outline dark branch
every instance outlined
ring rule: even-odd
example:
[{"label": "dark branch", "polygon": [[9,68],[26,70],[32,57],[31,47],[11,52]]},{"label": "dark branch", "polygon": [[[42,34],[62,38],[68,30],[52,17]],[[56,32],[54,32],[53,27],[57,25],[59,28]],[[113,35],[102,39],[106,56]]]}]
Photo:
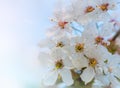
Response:
[{"label": "dark branch", "polygon": [[116,39],[120,34],[120,28],[117,33],[113,36],[112,41],[115,41]]}]

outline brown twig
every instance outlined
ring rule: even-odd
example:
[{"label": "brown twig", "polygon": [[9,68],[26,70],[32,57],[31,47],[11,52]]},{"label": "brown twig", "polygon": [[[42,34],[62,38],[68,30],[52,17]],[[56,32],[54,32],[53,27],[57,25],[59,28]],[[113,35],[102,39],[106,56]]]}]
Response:
[{"label": "brown twig", "polygon": [[120,28],[117,33],[116,33],[112,39],[112,41],[115,41],[116,39],[120,34]]}]

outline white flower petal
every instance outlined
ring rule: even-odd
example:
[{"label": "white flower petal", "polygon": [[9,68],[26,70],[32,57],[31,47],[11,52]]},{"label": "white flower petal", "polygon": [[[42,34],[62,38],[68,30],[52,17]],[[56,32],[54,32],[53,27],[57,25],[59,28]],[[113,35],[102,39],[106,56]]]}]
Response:
[{"label": "white flower petal", "polygon": [[68,36],[64,35],[65,36],[60,36],[59,39],[58,37],[56,41],[58,42],[62,42],[65,46],[68,46],[70,44],[70,40]]},{"label": "white flower petal", "polygon": [[120,68],[118,66],[116,69],[115,67],[113,74],[120,79]]},{"label": "white flower petal", "polygon": [[80,77],[81,77],[81,78],[85,83],[86,84],[92,81],[92,80],[95,76],[95,73],[93,68],[91,67],[87,67],[89,68],[86,68],[83,72]]},{"label": "white flower petal", "polygon": [[68,46],[65,48],[67,52],[69,55],[70,57],[71,54],[75,54],[76,52],[75,50],[75,46],[74,45],[72,46]]},{"label": "white flower petal", "polygon": [[57,70],[53,70],[53,71],[48,72],[45,76],[43,80],[44,85],[49,86],[54,85],[58,77],[58,73]]},{"label": "white flower petal", "polygon": [[60,74],[64,83],[68,86],[72,85],[73,83],[73,81],[71,73],[69,69],[64,69],[66,68],[60,70]]},{"label": "white flower petal", "polygon": [[77,37],[73,37],[72,36],[71,41],[72,39],[71,44],[74,45],[77,43],[83,43],[83,41],[81,37],[79,36],[75,36]]},{"label": "white flower petal", "polygon": [[52,51],[51,55],[55,58],[52,58],[56,60],[57,59],[65,59],[67,56],[63,50],[64,49],[58,48],[54,48]]},{"label": "white flower petal", "polygon": [[44,47],[52,48],[56,45],[55,44],[52,40],[48,38],[49,39],[45,39],[40,42],[39,45],[41,48],[46,48]]},{"label": "white flower petal", "polygon": [[110,82],[109,77],[105,75],[106,76],[102,75],[96,75],[95,80],[98,80],[102,85],[106,86],[110,84]]},{"label": "white flower petal", "polygon": [[40,66],[44,67],[48,67],[53,66],[53,62],[51,56],[49,54],[45,53],[40,52],[42,53],[39,54]]},{"label": "white flower petal", "polygon": [[[85,29],[82,35],[82,37],[88,41],[89,41],[89,43],[93,42],[95,37],[99,36],[98,35],[98,33],[97,28],[95,23],[93,22],[94,23],[89,23],[89,24],[85,26]],[[91,40],[92,40],[92,41],[91,42]]]},{"label": "white flower petal", "polygon": [[63,58],[64,67],[69,68],[69,69],[74,67],[73,66],[73,65],[70,59],[69,58],[65,58],[64,60]]},{"label": "white flower petal", "polygon": [[101,36],[105,37],[106,36],[110,36],[113,32],[114,27],[112,23],[107,23],[109,22],[105,23],[104,23],[101,28]]},{"label": "white flower petal", "polygon": [[111,82],[111,87],[113,88],[117,88],[117,86],[120,86],[120,82],[112,75],[109,77]]},{"label": "white flower petal", "polygon": [[73,55],[71,59],[72,63],[74,66],[75,67],[78,69],[80,69],[88,66],[88,60],[82,55]]}]

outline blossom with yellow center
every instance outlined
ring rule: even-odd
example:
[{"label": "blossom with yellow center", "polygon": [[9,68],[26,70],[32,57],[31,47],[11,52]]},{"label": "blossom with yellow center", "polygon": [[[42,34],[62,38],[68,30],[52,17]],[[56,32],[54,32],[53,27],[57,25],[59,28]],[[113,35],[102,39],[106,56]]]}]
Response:
[{"label": "blossom with yellow center", "polygon": [[95,10],[96,9],[91,6],[88,6],[85,11],[85,13],[89,13]]},{"label": "blossom with yellow center", "polygon": [[64,45],[63,42],[58,42],[56,46],[57,47],[61,47],[61,49]]},{"label": "blossom with yellow center", "polygon": [[107,3],[100,5],[100,9],[103,11],[107,11],[108,9],[109,4]]},{"label": "blossom with yellow center", "polygon": [[84,44],[79,43],[75,45],[75,51],[78,52],[82,52],[84,49]]},{"label": "blossom with yellow center", "polygon": [[69,22],[63,21],[59,21],[58,24],[59,27],[61,27],[61,29],[64,29],[66,24]]},{"label": "blossom with yellow center", "polygon": [[97,63],[97,60],[93,58],[94,59],[90,59],[89,62],[89,64],[91,67],[95,67]]},{"label": "blossom with yellow center", "polygon": [[63,55],[65,54],[61,51],[62,52],[57,52],[61,49],[56,48],[58,49],[54,49],[52,53],[51,54],[47,53],[41,53],[40,56],[40,63],[43,64],[44,67],[46,68],[46,67],[50,69],[46,69],[46,72],[43,76],[43,81],[44,85],[49,86],[51,86],[55,84],[59,76],[61,77],[64,83],[68,86],[72,85],[74,81],[72,78],[71,71],[71,70],[73,67],[73,66],[69,58],[65,58],[67,57]]},{"label": "blossom with yellow center", "polygon": [[55,64],[55,68],[58,69],[62,69],[64,67],[62,59],[60,60],[58,60]]}]

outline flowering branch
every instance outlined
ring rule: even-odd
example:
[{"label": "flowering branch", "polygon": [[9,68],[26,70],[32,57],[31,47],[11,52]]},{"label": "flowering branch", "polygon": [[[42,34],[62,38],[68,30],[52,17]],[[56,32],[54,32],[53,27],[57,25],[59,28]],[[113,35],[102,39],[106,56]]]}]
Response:
[{"label": "flowering branch", "polygon": [[[118,5],[118,1],[116,0],[85,0],[73,0],[72,4],[65,8],[60,11],[56,12],[54,22],[56,23],[52,28],[48,30],[48,34],[51,34],[51,36],[47,38],[43,41],[40,43],[40,47],[46,50],[40,53],[40,57],[41,66],[47,71],[44,75],[43,80],[44,85],[49,86],[55,85],[56,82],[62,82],[66,85],[65,88],[118,88],[120,87],[120,83],[118,79],[120,79],[120,55],[118,51],[120,48],[116,43],[118,42],[117,39],[120,34],[120,30],[115,34],[111,40],[106,40],[106,36],[107,38],[113,34],[113,30],[115,27],[115,25],[109,21],[111,20],[111,14],[107,12],[110,10],[115,10]],[[80,32],[81,36],[77,35],[73,35],[74,31]],[[74,24],[75,20],[78,23]],[[98,24],[102,22],[102,25]],[[57,81],[57,80],[61,80],[62,81]],[[97,22],[97,27],[96,25]],[[75,25],[78,24],[77,26]]]}]

